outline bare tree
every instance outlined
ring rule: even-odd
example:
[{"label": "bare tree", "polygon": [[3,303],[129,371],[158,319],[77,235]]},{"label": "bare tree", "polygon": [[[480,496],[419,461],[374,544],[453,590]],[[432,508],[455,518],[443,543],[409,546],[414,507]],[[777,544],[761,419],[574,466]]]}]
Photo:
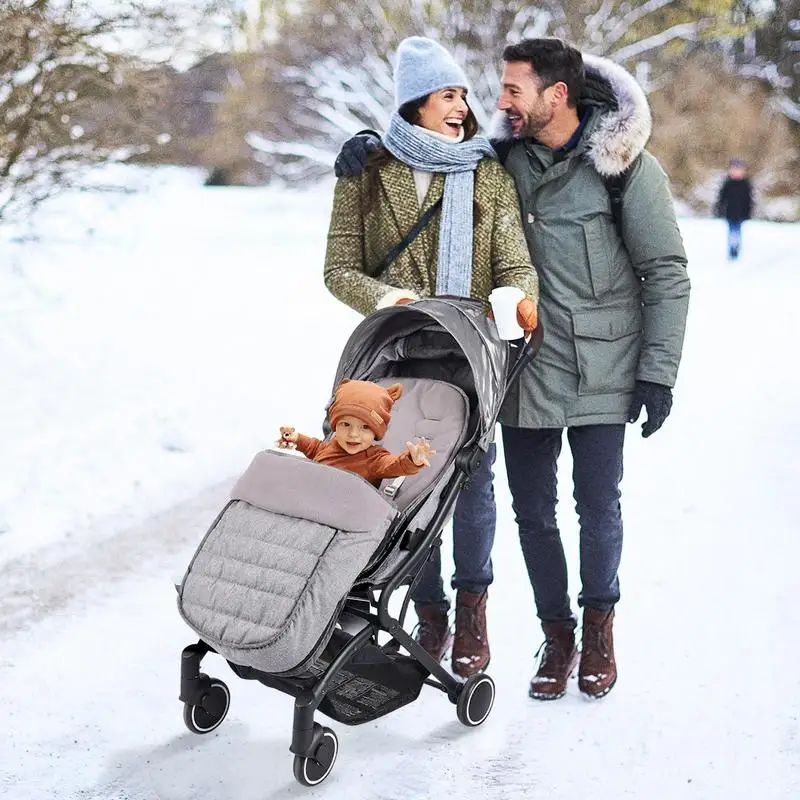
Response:
[{"label": "bare tree", "polygon": [[751,58],[745,59],[740,68],[741,73],[757,77],[765,81],[775,90],[774,101],[779,111],[795,124],[796,129],[800,132],[800,0],[777,0],[765,23],[752,37],[752,47]]},{"label": "bare tree", "polygon": [[202,47],[195,37],[205,21],[210,21],[218,4],[212,0],[201,0],[173,5],[122,0],[101,4],[87,0],[6,0],[0,8],[0,219],[32,206],[62,187],[75,184],[88,165],[125,159],[156,142],[159,132],[147,127],[147,112],[161,88],[164,72],[155,66],[176,56],[190,43]]},{"label": "bare tree", "polygon": [[588,51],[634,67],[638,61],[728,31],[742,30],[731,12],[738,0],[544,0],[535,4],[522,4],[515,0],[306,0],[300,13],[282,18],[278,41],[267,48],[274,91],[280,98],[260,129],[246,137],[257,158],[285,179],[304,179],[328,171],[342,140],[362,128],[385,129],[392,104],[392,57],[398,41],[411,34],[429,35],[446,45],[464,67],[472,84],[471,105],[485,130],[498,93],[503,45],[530,36],[559,36]]}]

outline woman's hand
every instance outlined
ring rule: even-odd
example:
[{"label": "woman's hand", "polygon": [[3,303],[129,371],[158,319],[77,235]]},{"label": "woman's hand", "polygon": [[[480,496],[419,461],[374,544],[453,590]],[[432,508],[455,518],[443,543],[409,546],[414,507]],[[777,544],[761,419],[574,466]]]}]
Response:
[{"label": "woman's hand", "polygon": [[409,289],[401,289],[393,288],[382,297],[376,305],[376,309],[380,309],[395,305],[408,303],[421,299],[416,293]]},{"label": "woman's hand", "polygon": [[424,437],[419,442],[415,443],[411,442],[407,442],[407,448],[410,456],[414,464],[418,466],[430,466],[430,457],[435,455],[436,451],[432,449],[429,442]]},{"label": "woman's hand", "polygon": [[279,449],[296,449],[296,443],[298,439],[298,435],[293,427],[286,427],[282,426],[280,429],[280,438],[275,443]]}]

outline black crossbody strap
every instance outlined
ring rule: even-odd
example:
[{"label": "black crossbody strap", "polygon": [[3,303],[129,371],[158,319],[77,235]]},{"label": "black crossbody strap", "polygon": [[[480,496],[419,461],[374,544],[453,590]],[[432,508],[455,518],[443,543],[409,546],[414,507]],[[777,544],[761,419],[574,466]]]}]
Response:
[{"label": "black crossbody strap", "polygon": [[620,239],[623,239],[622,226],[623,202],[623,195],[628,176],[628,170],[618,175],[607,177],[604,180],[610,199],[612,219],[615,228]]},{"label": "black crossbody strap", "polygon": [[615,228],[619,237],[624,243],[624,239],[622,227],[622,221],[624,200],[623,196],[632,170],[640,156],[638,156],[632,163],[627,166],[623,172],[613,176],[607,176],[603,178],[610,200],[612,219]]},{"label": "black crossbody strap", "polygon": [[417,237],[430,221],[434,214],[438,211],[442,204],[442,198],[439,198],[419,219],[417,222],[401,240],[389,250],[373,271],[373,275],[378,275],[394,262],[398,257]]}]

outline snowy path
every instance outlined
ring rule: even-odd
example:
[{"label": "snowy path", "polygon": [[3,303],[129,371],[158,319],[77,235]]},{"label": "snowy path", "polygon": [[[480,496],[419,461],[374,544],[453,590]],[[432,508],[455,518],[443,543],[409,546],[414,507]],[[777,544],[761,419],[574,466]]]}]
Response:
[{"label": "snowy path", "polygon": [[[0,738],[0,795],[5,800],[269,800],[306,797],[333,800],[398,800],[465,796],[501,800],[572,800],[591,797],[681,800],[781,800],[800,796],[800,679],[792,668],[800,659],[796,565],[800,559],[797,449],[800,435],[794,327],[800,276],[791,266],[800,242],[796,227],[752,228],[750,258],[732,267],[718,260],[710,222],[688,221],[684,227],[692,258],[694,293],[687,350],[672,417],[662,432],[645,443],[630,428],[623,496],[627,536],[616,637],[621,679],[610,696],[594,704],[581,698],[573,681],[567,697],[554,703],[534,703],[525,694],[539,637],[500,464],[497,483],[500,514],[489,612],[498,700],[488,721],[480,729],[463,729],[446,698],[427,688],[420,701],[374,723],[352,729],[334,723],[340,742],[339,760],[329,780],[313,791],[296,785],[290,771],[291,698],[235,678],[221,659],[207,657],[204,668],[227,682],[233,694],[229,717],[216,733],[200,738],[184,730],[178,698],[179,650],[193,639],[176,612],[171,577],[182,569],[224,496],[231,478],[148,520],[120,527],[106,520],[107,541],[96,532],[24,554],[0,568],[0,706],[5,712],[7,734]],[[575,566],[575,526],[569,494],[569,458],[562,465],[561,525]],[[281,316],[272,335],[286,337],[291,318]],[[758,252],[755,239],[763,232],[765,246]]]},{"label": "snowy path", "polygon": [[76,601],[82,600],[88,589],[104,588],[130,578],[131,573],[137,574],[145,571],[153,562],[157,565],[163,562],[165,555],[181,554],[196,541],[204,521],[213,519],[227,496],[231,483],[225,482],[146,520],[140,524],[108,535],[111,526],[106,519],[102,525],[107,535],[89,531],[84,532],[86,538],[96,540],[92,546],[59,543],[18,558],[0,567],[0,636],[26,629],[47,618],[61,614]]}]

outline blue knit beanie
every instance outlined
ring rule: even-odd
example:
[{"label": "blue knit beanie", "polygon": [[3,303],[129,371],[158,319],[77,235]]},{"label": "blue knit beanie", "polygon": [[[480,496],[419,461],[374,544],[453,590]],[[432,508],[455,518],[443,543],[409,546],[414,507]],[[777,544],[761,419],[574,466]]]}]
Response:
[{"label": "blue knit beanie", "polygon": [[407,103],[448,87],[468,88],[466,76],[447,51],[439,43],[424,37],[414,36],[401,40],[396,53],[394,76],[396,109]]}]

